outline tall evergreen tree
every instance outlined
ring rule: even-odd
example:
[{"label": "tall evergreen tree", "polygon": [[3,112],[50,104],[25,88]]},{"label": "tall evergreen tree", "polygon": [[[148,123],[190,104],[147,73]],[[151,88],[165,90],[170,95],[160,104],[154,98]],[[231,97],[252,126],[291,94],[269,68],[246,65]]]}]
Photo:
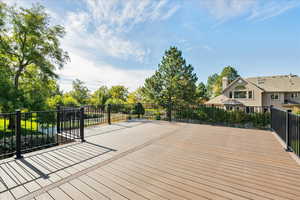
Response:
[{"label": "tall evergreen tree", "polygon": [[182,52],[175,47],[170,47],[165,53],[160,64],[159,63],[158,68],[154,74],[154,75],[146,79],[143,90],[145,95],[150,99],[153,99],[154,103],[157,103],[165,107],[168,107],[173,104],[180,105],[192,103],[196,100],[196,87],[197,75],[193,72],[194,68],[190,65],[187,65],[185,60],[182,56]]}]

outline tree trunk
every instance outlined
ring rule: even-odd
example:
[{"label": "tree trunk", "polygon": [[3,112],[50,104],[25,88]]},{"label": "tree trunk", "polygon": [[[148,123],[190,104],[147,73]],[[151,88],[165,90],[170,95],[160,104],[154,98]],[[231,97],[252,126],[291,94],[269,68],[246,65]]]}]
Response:
[{"label": "tree trunk", "polygon": [[14,85],[16,90],[18,90],[19,84],[19,79],[21,74],[21,70],[18,70],[16,73],[15,77],[14,78]]}]

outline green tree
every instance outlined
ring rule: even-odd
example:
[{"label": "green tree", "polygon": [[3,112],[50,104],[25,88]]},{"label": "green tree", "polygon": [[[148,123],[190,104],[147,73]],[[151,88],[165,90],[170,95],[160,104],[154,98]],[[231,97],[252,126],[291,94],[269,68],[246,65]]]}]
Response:
[{"label": "green tree", "polygon": [[207,87],[207,94],[209,98],[214,97],[214,87],[218,79],[219,75],[216,73],[214,73],[214,74],[208,77],[207,84],[206,89]]},{"label": "green tree", "polygon": [[141,88],[138,88],[134,91],[130,93],[129,94],[127,99],[127,103],[131,104],[135,104],[141,102],[145,103],[145,102],[143,94],[143,88],[139,87]]},{"label": "green tree", "polygon": [[78,79],[75,79],[72,83],[72,91],[69,92],[70,96],[76,100],[80,105],[84,105],[88,102],[89,98],[89,92],[88,88],[84,85],[84,82]]},{"label": "green tree", "polygon": [[20,98],[23,100],[23,105],[22,107],[27,109],[30,110],[44,110],[49,109],[48,105],[47,104],[47,99],[59,94],[58,86],[57,83],[56,79],[46,76],[38,70],[40,69],[34,65],[29,65],[25,73],[20,81],[19,91],[22,93]]},{"label": "green tree", "polygon": [[79,104],[78,101],[74,98],[68,94],[64,94],[62,98],[62,102],[64,106],[69,107],[75,107],[80,106],[80,102]]},{"label": "green tree", "polygon": [[214,90],[215,96],[217,96],[221,94],[222,92],[222,81],[223,77],[227,77],[228,79],[228,83],[230,83],[235,80],[235,79],[239,77],[239,75],[236,69],[230,66],[226,66],[222,71],[218,77],[218,78],[215,84]]},{"label": "green tree", "polygon": [[11,78],[11,74],[8,68],[1,66],[0,69],[0,113],[3,112],[11,112],[16,106],[17,108],[20,103],[20,102],[15,100],[17,96],[16,92],[13,86],[13,83]]},{"label": "green tree", "polygon": [[25,8],[7,7],[1,3],[0,5],[1,9],[0,13],[1,17],[0,24],[1,25],[0,32],[0,60],[5,62],[12,72],[14,88],[19,91],[20,79],[28,73],[30,66],[35,66],[40,75],[41,74],[46,77],[56,78],[55,70],[58,68],[62,68],[65,63],[69,60],[68,54],[60,47],[60,39],[64,36],[65,32],[63,27],[58,25],[54,26],[49,25],[50,19],[44,8],[40,5],[35,5],[31,8]]},{"label": "green tree", "polygon": [[208,95],[211,99],[211,97],[215,97],[221,94],[222,92],[222,81],[223,77],[227,77],[228,78],[228,82],[230,83],[240,76],[239,75],[236,69],[230,66],[227,66],[223,68],[222,72],[218,75],[219,74],[214,74],[208,77],[207,85]]},{"label": "green tree", "polygon": [[197,96],[198,100],[199,103],[203,103],[208,100],[207,89],[204,83],[202,82],[198,84],[196,91]]},{"label": "green tree", "polygon": [[107,101],[110,97],[109,91],[107,87],[106,86],[102,86],[94,92],[91,96],[90,101],[91,105],[95,106],[96,107],[103,107],[106,103]]},{"label": "green tree", "polygon": [[127,99],[128,95],[128,89],[125,87],[121,85],[116,85],[118,86],[113,86],[109,89],[109,93],[111,97],[111,98],[110,102],[114,102],[125,103]]},{"label": "green tree", "polygon": [[165,107],[167,107],[173,104],[185,104],[194,103],[196,99],[196,83],[197,79],[196,74],[192,71],[194,70],[191,65],[187,65],[185,60],[182,56],[182,52],[175,47],[170,47],[165,53],[162,60],[153,76],[145,80],[144,89],[143,89],[145,94],[149,99],[153,99],[155,103],[157,103]]}]

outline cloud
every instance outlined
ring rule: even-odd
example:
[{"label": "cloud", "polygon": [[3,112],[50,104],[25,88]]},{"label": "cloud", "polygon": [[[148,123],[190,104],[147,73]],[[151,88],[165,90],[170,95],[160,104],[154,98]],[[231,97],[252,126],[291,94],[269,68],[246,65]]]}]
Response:
[{"label": "cloud", "polygon": [[252,11],[249,17],[248,16],[248,20],[265,20],[279,15],[289,10],[290,9],[300,6],[300,0],[294,1],[295,0],[289,1],[285,0],[287,1],[272,1],[256,5],[252,10]]},{"label": "cloud", "polygon": [[144,22],[149,22],[165,20],[172,16],[179,8],[177,4],[172,3],[168,0],[155,1],[151,0],[130,0],[126,1],[120,0],[112,0],[108,1],[104,0],[81,0],[85,3],[86,9],[74,12],[68,12],[65,25],[67,32],[67,36],[64,42],[67,46],[83,49],[95,52],[104,56],[108,56],[123,60],[133,60],[142,63],[150,52],[150,50],[145,47],[140,43],[128,37],[133,27]]},{"label": "cloud", "polygon": [[242,16],[250,20],[265,20],[279,15],[293,8],[300,6],[300,0],[205,0],[201,2],[201,7],[206,9],[213,16],[220,22],[226,21],[230,19]]},{"label": "cloud", "polygon": [[[142,63],[147,55],[151,52],[147,47],[142,46],[140,42],[128,37],[134,27],[142,23],[147,22],[161,21],[170,18],[179,9],[178,5],[173,3],[169,0],[154,1],[152,0],[130,0],[126,1],[120,0],[82,0],[86,7],[74,12],[68,12],[63,16],[66,20],[64,25],[66,29],[67,33],[66,37],[62,40],[63,48],[70,53],[71,63],[68,63],[63,70],[59,72],[61,78],[60,83],[64,90],[70,90],[72,81],[76,78],[83,80],[92,91],[101,85],[112,85],[121,84],[131,89],[131,90],[143,85],[144,79],[152,74],[152,70],[135,70],[119,68],[110,64],[106,61],[108,57],[125,61],[130,60]],[[100,58],[103,61],[99,62]]]},{"label": "cloud", "polygon": [[117,85],[123,85],[127,87],[131,90],[133,90],[140,86],[142,86],[146,77],[150,76],[154,72],[151,70],[134,70],[122,69],[103,63],[98,63],[94,61],[85,58],[80,55],[75,54],[71,53],[72,63],[68,63],[62,70],[58,72],[60,76],[60,80],[59,82],[61,86],[65,91],[69,91],[72,86],[72,81],[77,78],[85,82],[89,89],[93,91],[97,89],[99,86],[104,85],[108,86]]},{"label": "cloud", "polygon": [[216,18],[217,20],[224,21],[241,15],[248,11],[248,9],[252,7],[256,2],[256,0],[204,0],[201,4],[202,6],[208,10],[210,14]]}]

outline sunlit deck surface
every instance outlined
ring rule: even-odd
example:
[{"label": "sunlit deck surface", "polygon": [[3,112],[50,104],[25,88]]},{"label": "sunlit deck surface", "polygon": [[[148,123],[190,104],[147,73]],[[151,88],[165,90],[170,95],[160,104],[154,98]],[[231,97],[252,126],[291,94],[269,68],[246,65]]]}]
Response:
[{"label": "sunlit deck surface", "polygon": [[116,123],[110,126],[100,126],[85,130],[87,143],[73,143],[26,154],[22,160],[8,159],[0,161],[0,200],[12,199],[61,200],[65,199],[84,200],[92,199],[96,200],[105,199],[151,199],[155,200],[164,199],[176,200],[181,199],[215,199],[252,199],[256,200],[265,199],[279,199],[283,200],[300,199],[300,167],[283,148],[273,133],[266,131],[221,127],[215,126],[155,121],[136,121],[130,122]]}]

